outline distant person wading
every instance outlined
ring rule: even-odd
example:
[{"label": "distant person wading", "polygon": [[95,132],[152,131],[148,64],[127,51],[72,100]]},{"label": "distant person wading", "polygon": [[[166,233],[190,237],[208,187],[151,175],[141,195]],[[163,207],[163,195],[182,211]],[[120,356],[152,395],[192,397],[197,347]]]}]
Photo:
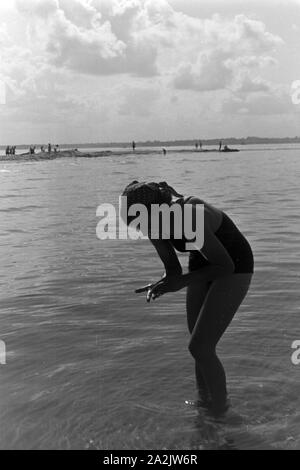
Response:
[{"label": "distant person wading", "polygon": [[[249,243],[230,218],[221,210],[194,196],[185,197],[179,194],[170,186],[166,183],[141,183],[134,181],[124,189],[123,196],[127,196],[127,208],[137,203],[146,205],[148,214],[152,204],[160,204],[165,203],[169,205],[179,204],[182,208],[186,205],[192,205],[192,212],[196,211],[197,205],[204,204],[204,244],[201,251],[195,250],[189,251],[189,270],[188,274],[182,274],[182,268],[175,250],[185,253],[186,239],[174,239],[174,224],[170,228],[170,239],[151,239],[150,230],[148,236],[165,267],[165,274],[159,281],[136,290],[137,293],[146,293],[148,301],[153,300],[167,293],[172,293],[187,287],[186,303],[188,327],[190,334],[189,350],[195,361],[196,382],[199,395],[198,405],[208,408],[215,414],[223,413],[228,408],[226,378],[223,366],[216,353],[216,346],[233,318],[248,291],[252,277],[254,264],[252,251]],[[126,224],[130,223],[132,217],[127,216]]]}]

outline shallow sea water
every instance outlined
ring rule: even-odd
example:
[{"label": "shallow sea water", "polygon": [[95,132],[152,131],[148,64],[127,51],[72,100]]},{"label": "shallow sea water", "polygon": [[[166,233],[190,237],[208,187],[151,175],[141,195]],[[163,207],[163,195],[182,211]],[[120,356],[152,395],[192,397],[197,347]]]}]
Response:
[{"label": "shallow sea water", "polygon": [[[7,352],[7,364],[0,367],[0,447],[8,449],[68,449],[73,448],[126,449],[172,449],[269,448],[300,449],[300,366],[291,364],[292,342],[300,339],[299,282],[300,255],[299,232],[300,224],[299,201],[300,150],[297,146],[263,147],[246,147],[238,154],[170,153],[166,155],[125,156],[93,159],[68,159],[28,163],[0,163],[0,310],[0,340],[5,341]],[[249,239],[255,254],[255,273],[249,293],[219,345],[219,353],[224,362],[233,407],[222,421],[214,421],[184,402],[196,398],[193,371],[193,361],[189,354],[184,291],[163,297],[154,303],[146,304],[144,297],[134,294],[134,289],[159,277],[163,271],[161,263],[147,240],[99,240],[96,236],[96,207],[103,202],[116,204],[123,187],[134,179],[166,180],[180,192],[197,195],[227,212]],[[183,265],[187,265],[186,257],[179,255]]]}]

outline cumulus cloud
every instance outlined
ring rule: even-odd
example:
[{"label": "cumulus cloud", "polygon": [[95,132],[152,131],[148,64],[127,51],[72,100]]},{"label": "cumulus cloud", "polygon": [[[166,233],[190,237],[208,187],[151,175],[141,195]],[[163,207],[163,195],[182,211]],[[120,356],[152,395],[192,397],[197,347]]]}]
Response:
[{"label": "cumulus cloud", "polygon": [[50,39],[47,45],[47,50],[50,54],[54,64],[60,66],[66,66],[74,70],[79,71],[83,70],[90,73],[110,73],[117,72],[116,63],[115,59],[123,59],[126,45],[121,41],[112,33],[110,24],[106,22],[93,29],[84,29],[79,27],[66,18],[62,10],[58,10],[55,19],[52,23]]},{"label": "cumulus cloud", "polygon": [[256,77],[252,78],[248,75],[241,75],[236,82],[234,89],[235,93],[245,93],[250,94],[248,93],[267,92],[272,92],[274,88],[271,83],[259,77]]},{"label": "cumulus cloud", "polygon": [[180,66],[174,79],[174,84],[177,89],[200,91],[210,91],[222,89],[231,84],[233,79],[233,69],[227,66],[220,51],[215,51],[209,54],[203,54],[200,56],[198,61],[194,66],[190,64],[183,64]]},{"label": "cumulus cloud", "polygon": [[228,60],[233,59],[242,61],[244,57],[256,55],[262,61],[265,55],[281,44],[282,40],[277,36],[267,31],[263,22],[249,18],[244,15],[237,15],[231,20],[225,20],[216,15],[209,19],[195,18],[174,10],[166,0],[26,0],[16,0],[17,9],[22,15],[26,15],[31,23],[39,21],[45,23],[41,28],[45,50],[49,55],[49,60],[58,67],[66,67],[77,72],[101,75],[126,73],[144,77],[162,74],[179,63],[178,71],[175,80],[175,86],[179,88],[185,87],[198,90],[222,88],[221,80],[215,77],[216,73],[222,74],[226,85],[230,79],[231,72]]},{"label": "cumulus cloud", "polygon": [[278,62],[275,58],[268,55],[258,55],[260,56],[250,55],[251,56],[245,55],[247,56],[241,56],[234,59],[228,59],[227,64],[231,67],[235,67],[239,69],[255,70],[270,66],[277,65]]},{"label": "cumulus cloud", "polygon": [[256,90],[252,89],[252,93],[244,94],[233,93],[224,100],[222,110],[225,114],[231,114],[266,115],[276,115],[289,114],[295,112],[295,107],[293,107],[289,93],[281,87],[269,87],[269,89],[264,89],[258,85]]},{"label": "cumulus cloud", "polygon": [[124,73],[130,73],[142,76],[151,76],[157,73],[156,65],[157,47],[149,38],[149,32],[151,8],[147,2],[139,2],[132,0],[122,2],[114,0],[110,2],[91,0],[29,0],[25,7],[21,1],[17,0],[17,7],[20,13],[28,16],[31,22],[43,21],[48,32],[44,45],[50,61],[55,65],[61,67],[63,66],[78,72],[102,75]]},{"label": "cumulus cloud", "polygon": [[243,15],[238,15],[231,21],[221,21],[221,17],[215,16],[209,20],[204,21],[205,46],[206,52],[200,52],[197,59],[194,64],[181,64],[178,68],[174,80],[175,87],[179,89],[189,89],[199,91],[209,91],[228,88],[233,86],[239,73],[244,70],[249,70],[254,68],[268,66],[276,63],[275,59],[268,54],[284,42],[280,38],[266,31],[265,25],[259,21],[250,19]]},{"label": "cumulus cloud", "polygon": [[[22,119],[24,109],[29,119],[38,124],[38,115],[43,120],[64,120],[69,111],[70,121],[74,122],[80,115],[87,116],[91,108],[95,120],[107,114],[102,111],[107,108],[115,120],[114,130],[118,122],[133,122],[135,117],[149,117],[154,111],[168,121],[181,129],[181,116],[196,113],[204,109],[214,122],[222,120],[222,113],[249,114],[262,112],[271,113],[283,108],[286,96],[280,93],[274,84],[269,82],[271,75],[269,68],[274,67],[274,79],[283,80],[283,74],[276,65],[283,55],[281,33],[289,40],[284,28],[275,25],[277,32],[269,31],[263,21],[243,14],[221,16],[215,15],[207,18],[191,16],[174,7],[171,0],[15,0],[6,17],[1,13],[0,26],[0,76],[9,86],[10,94],[5,113],[6,118],[13,110],[15,120]],[[144,126],[150,120],[140,119]],[[152,125],[159,128],[157,118]],[[227,97],[221,109],[223,96]],[[188,1],[184,11],[188,11]],[[244,11],[239,7],[235,11]]]}]

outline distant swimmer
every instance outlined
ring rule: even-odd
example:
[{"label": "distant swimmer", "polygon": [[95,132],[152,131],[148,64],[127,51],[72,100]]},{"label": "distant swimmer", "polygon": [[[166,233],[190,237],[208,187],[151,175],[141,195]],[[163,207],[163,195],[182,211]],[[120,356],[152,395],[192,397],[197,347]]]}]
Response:
[{"label": "distant swimmer", "polygon": [[222,149],[222,141],[220,141],[219,144],[219,151],[223,150]]},{"label": "distant swimmer", "polygon": [[198,150],[199,145],[197,141],[195,144],[196,151],[197,150]]},{"label": "distant swimmer", "polygon": [[[188,327],[190,334],[189,350],[195,361],[196,382],[199,396],[198,405],[206,407],[216,416],[225,412],[229,406],[224,368],[216,353],[216,347],[248,292],[254,269],[254,261],[250,244],[231,219],[225,213],[199,198],[192,196],[183,196],[165,182],[158,183],[134,181],[125,188],[122,195],[127,197],[125,206],[121,207],[121,215],[126,224],[131,224],[136,217],[127,215],[129,208],[136,204],[143,204],[147,210],[149,223],[140,226],[141,233],[148,237],[155,248],[165,268],[165,275],[158,281],[137,289],[135,293],[145,293],[148,302],[169,293],[173,296],[175,292],[187,287],[186,305]],[[200,250],[195,244],[195,234],[187,225],[178,233],[178,220],[182,221],[182,214],[191,213],[189,224],[195,228],[200,208],[204,210],[204,224],[201,229],[204,234],[204,243]],[[152,235],[151,225],[153,219],[150,215],[152,205],[168,204],[173,214],[180,212],[175,224],[175,217],[167,217],[166,226],[161,219],[156,227],[156,234]],[[189,253],[189,273],[183,273],[176,251]],[[137,262],[137,276],[144,277],[142,263],[139,271]],[[187,243],[194,246],[187,248]],[[181,380],[177,374],[176,380]]]},{"label": "distant swimmer", "polygon": [[200,141],[199,144],[200,150],[202,150],[202,141]]},{"label": "distant swimmer", "polygon": [[162,150],[164,155],[168,154],[167,153],[167,152],[166,148],[163,148]]},{"label": "distant swimmer", "polygon": [[51,153],[52,148],[51,143],[48,143],[48,153]]},{"label": "distant swimmer", "polygon": [[7,157],[10,153],[10,148],[11,147],[7,146],[5,152]]},{"label": "distant swimmer", "polygon": [[133,151],[134,152],[136,148],[136,144],[134,140],[132,143],[132,147]]}]

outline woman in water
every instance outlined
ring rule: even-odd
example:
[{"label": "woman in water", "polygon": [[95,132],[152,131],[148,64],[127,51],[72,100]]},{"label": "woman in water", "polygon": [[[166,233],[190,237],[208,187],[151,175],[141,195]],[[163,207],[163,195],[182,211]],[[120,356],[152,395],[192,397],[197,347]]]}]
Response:
[{"label": "woman in water", "polygon": [[[148,235],[165,267],[165,275],[159,281],[136,290],[137,293],[147,292],[147,301],[153,300],[164,294],[177,291],[187,286],[186,304],[188,329],[191,335],[189,346],[189,350],[195,360],[196,380],[200,404],[209,408],[216,414],[225,412],[228,407],[226,382],[226,378],[223,366],[216,353],[216,346],[230,323],[246,295],[250,285],[254,266],[252,250],[247,240],[228,216],[222,211],[194,196],[185,197],[179,194],[166,183],[141,183],[134,181],[124,189],[123,196],[127,196],[127,208],[137,203],[145,205],[149,212],[152,204],[160,204],[164,203],[170,206],[178,204],[183,208],[187,205],[192,205],[192,211],[194,215],[198,204],[204,205],[204,243],[200,251],[196,249],[189,251],[189,270],[188,274],[182,274],[182,269],[175,250],[182,252],[186,251],[186,238],[178,239],[174,237],[174,227],[171,227],[171,234],[169,239],[151,239],[150,230]],[[126,214],[127,218],[126,222],[130,223],[130,217]]]}]

